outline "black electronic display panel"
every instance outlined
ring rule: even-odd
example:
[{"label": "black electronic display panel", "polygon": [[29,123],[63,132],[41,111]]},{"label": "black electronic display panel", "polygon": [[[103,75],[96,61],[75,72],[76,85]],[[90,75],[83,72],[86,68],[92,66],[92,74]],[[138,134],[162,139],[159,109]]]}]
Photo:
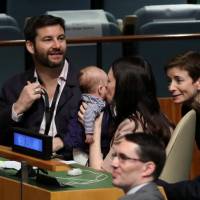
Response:
[{"label": "black electronic display panel", "polygon": [[13,128],[13,138],[12,149],[13,151],[39,158],[47,160],[51,159],[52,153],[52,137],[50,136],[45,135],[37,133],[34,132],[29,130],[18,128]]}]

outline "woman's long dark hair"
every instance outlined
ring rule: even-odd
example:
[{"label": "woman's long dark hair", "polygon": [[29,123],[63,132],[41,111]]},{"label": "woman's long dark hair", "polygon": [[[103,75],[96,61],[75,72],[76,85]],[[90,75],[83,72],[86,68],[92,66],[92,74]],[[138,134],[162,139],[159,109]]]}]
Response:
[{"label": "woman's long dark hair", "polygon": [[[116,121],[116,126],[126,118],[130,118],[133,114],[139,119],[142,117],[145,127],[145,131],[150,133],[155,134],[161,137],[165,144],[167,144],[171,135],[170,130],[170,122],[166,118],[160,111],[160,107],[157,99],[156,94],[155,80],[152,72],[151,67],[148,62],[143,59],[144,58],[137,56],[132,57],[127,57],[121,58],[113,62],[112,66],[113,74],[116,80],[115,94],[114,95],[113,101],[116,107],[116,114],[117,112]],[[138,122],[135,119],[136,127]]]}]

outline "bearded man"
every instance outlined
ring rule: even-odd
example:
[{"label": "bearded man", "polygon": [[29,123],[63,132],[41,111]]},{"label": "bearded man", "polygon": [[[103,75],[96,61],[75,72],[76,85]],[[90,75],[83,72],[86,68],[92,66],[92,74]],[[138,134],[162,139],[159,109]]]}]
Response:
[{"label": "bearded man", "polygon": [[52,136],[52,151],[63,155],[67,159],[71,159],[72,154],[68,147],[66,139],[67,131],[67,125],[69,121],[77,111],[79,100],[80,102],[80,93],[77,81],[77,75],[73,72],[73,68],[65,57],[67,46],[65,34],[65,24],[62,18],[46,15],[38,16],[31,17],[25,22],[24,34],[26,42],[26,48],[31,55],[34,63],[34,68],[17,75],[6,81],[2,88],[0,95],[0,143],[4,145],[10,145],[12,141],[10,128],[15,127],[19,127],[31,130],[40,134],[44,134]]}]

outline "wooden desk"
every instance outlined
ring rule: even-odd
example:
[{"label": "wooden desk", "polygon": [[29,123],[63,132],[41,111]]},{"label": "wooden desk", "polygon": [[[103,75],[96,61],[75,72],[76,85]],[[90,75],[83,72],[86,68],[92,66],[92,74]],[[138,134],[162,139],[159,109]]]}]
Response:
[{"label": "wooden desk", "polygon": [[[109,200],[117,200],[121,195],[122,197],[123,193],[120,189],[114,188],[100,188],[96,189],[78,190],[73,190],[67,191],[69,190],[61,191],[51,191],[41,188],[28,184],[23,184],[22,189],[22,199],[25,200]],[[0,199],[3,200],[20,200],[21,198],[21,186],[19,182],[14,180],[9,179],[4,177],[0,177]]]},{"label": "wooden desk", "polygon": [[53,171],[66,171],[70,169],[69,165],[53,160],[44,160],[36,158],[23,154],[15,152],[12,151],[11,147],[8,147],[0,145],[0,156],[11,160],[19,161],[26,161],[28,165],[39,167],[39,168],[48,170]]},{"label": "wooden desk", "polygon": [[[0,200],[56,200],[108,200],[116,200],[123,195],[123,191],[119,189],[112,186],[111,178],[110,174],[97,171],[89,168],[83,167],[83,174],[77,177],[81,180],[97,180],[92,176],[98,177],[103,176],[107,177],[96,182],[83,185],[79,184],[79,183],[73,187],[59,188],[50,188],[46,186],[38,185],[34,178],[29,178],[27,183],[21,183],[19,178],[15,176],[16,171],[12,170],[6,170],[0,169]],[[0,156],[10,159],[20,161],[25,160],[28,164],[40,167],[41,168],[50,170],[53,172],[49,172],[49,174],[56,177],[65,178],[68,176],[66,170],[72,167],[60,162],[52,160],[46,161],[11,151],[11,148],[2,146],[0,146]],[[70,179],[71,182],[71,176]]]}]

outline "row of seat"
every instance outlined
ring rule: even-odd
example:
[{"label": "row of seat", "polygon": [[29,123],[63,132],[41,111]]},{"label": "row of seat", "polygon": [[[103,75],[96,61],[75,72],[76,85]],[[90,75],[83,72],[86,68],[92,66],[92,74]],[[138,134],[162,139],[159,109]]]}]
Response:
[{"label": "row of seat", "polygon": [[116,16],[116,18],[123,18],[127,15],[131,15],[132,14],[137,10],[145,6],[154,5],[161,5],[178,4],[186,4],[189,2],[186,0],[148,0],[140,0],[136,1],[130,0],[123,0],[125,1],[119,0],[115,0],[113,3],[113,0],[104,0],[104,10],[105,10],[112,13],[112,14]]},{"label": "row of seat", "polygon": [[90,8],[97,9],[103,9],[114,14],[118,18],[124,18],[125,15],[130,15],[136,10],[146,5],[154,5],[159,4],[157,5],[170,4],[182,4],[187,3],[187,0],[164,0],[166,1],[160,0],[138,0],[140,1],[126,0],[123,1],[119,0],[115,0],[113,3],[113,0],[59,0],[59,2],[51,0],[45,0],[41,1],[37,0],[20,0],[20,2],[13,0],[0,0],[0,8],[5,6],[5,13],[15,18],[19,24],[19,25],[22,30],[25,18],[29,16],[42,14],[47,11],[58,10],[77,10],[92,9]]},{"label": "row of seat", "polygon": [[[167,34],[200,33],[200,4],[182,4],[179,5],[146,6],[138,10],[134,13],[137,17],[135,28],[135,34],[141,35],[156,34]],[[137,48],[138,53],[142,55],[149,60],[153,67],[153,71],[155,75],[156,79],[159,96],[170,96],[167,92],[167,80],[164,78],[165,76],[163,68],[169,61],[173,57],[178,54],[183,53],[189,50],[198,51],[200,52],[200,46],[198,40],[194,39],[188,40],[184,39],[180,40],[170,40],[170,41],[166,39],[161,41],[150,41],[138,42],[136,50]]]},{"label": "row of seat", "polygon": [[[0,47],[0,53],[1,57],[0,62],[0,68],[1,72],[0,79],[0,85],[2,85],[5,80],[9,77],[19,72],[24,70],[24,47],[18,46],[4,46]],[[17,24],[16,20],[12,17],[5,14],[0,14],[0,40],[19,40],[23,39],[23,36],[20,29]]]},{"label": "row of seat", "polygon": [[[184,4],[179,5],[162,5],[146,6],[133,13],[137,18],[135,26],[135,34],[161,34],[184,33],[199,33],[200,5]],[[62,17],[65,19],[66,25],[66,34],[69,36],[81,36],[88,37],[93,36],[120,35],[122,33],[118,26],[116,18],[112,14],[102,10],[84,10],[78,11],[48,11],[46,13]],[[196,40],[179,40],[175,41],[145,41],[134,43],[135,52],[147,58],[153,66],[153,71],[157,80],[158,92],[158,96],[168,96],[167,91],[167,84],[164,77],[163,67],[169,59],[175,56],[176,54],[181,53],[187,50],[195,50],[200,51],[199,46]],[[91,45],[85,45],[71,46],[68,49],[68,56],[71,60],[77,69],[89,65],[95,64],[97,59],[97,47],[95,44]],[[15,47],[21,49],[16,51],[13,56],[10,50],[8,54],[5,50],[6,48],[15,49],[12,47],[4,47],[0,49],[5,57],[2,57],[0,66],[2,66],[8,70],[11,76],[15,71],[18,71],[24,68],[24,62],[22,62],[23,52],[23,47]],[[16,24],[16,20],[8,15],[2,14],[0,16],[0,31],[4,34],[0,34],[0,40],[7,39],[22,39],[23,37],[18,26]],[[104,69],[108,69],[111,62],[122,54],[121,45],[120,43],[108,44],[110,43],[104,43],[102,47],[102,64]],[[7,75],[0,79],[3,82]],[[19,70],[18,66],[22,67]],[[8,59],[11,57],[15,59]],[[8,34],[8,28],[10,32]]]}]

